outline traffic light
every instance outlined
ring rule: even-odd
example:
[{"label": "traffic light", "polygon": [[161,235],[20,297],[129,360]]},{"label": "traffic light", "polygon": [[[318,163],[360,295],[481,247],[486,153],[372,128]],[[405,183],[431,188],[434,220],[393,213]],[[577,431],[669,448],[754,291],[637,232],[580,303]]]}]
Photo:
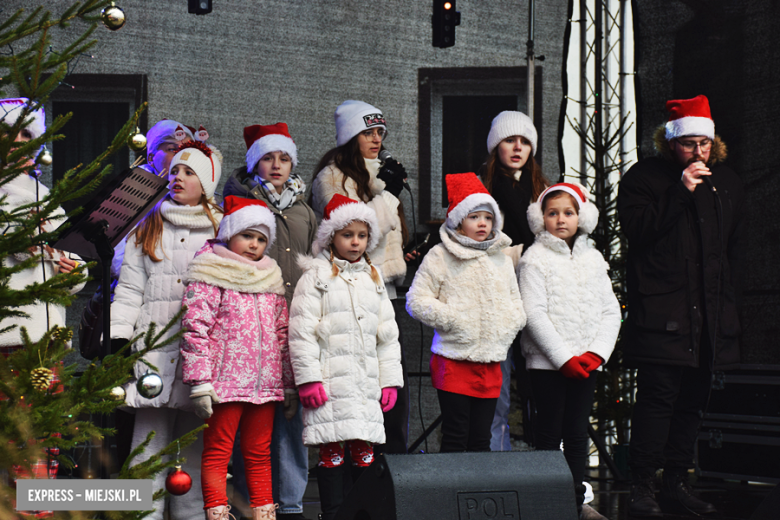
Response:
[{"label": "traffic light", "polygon": [[452,47],[455,43],[455,26],[460,25],[460,13],[456,11],[455,0],[434,0],[433,5],[433,15],[432,19],[433,33],[433,46],[441,48]]}]

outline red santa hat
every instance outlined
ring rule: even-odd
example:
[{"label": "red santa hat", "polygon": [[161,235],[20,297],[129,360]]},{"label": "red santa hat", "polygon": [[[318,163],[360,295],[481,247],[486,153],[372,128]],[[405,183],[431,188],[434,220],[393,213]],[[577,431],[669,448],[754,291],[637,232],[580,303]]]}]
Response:
[{"label": "red santa hat", "polygon": [[293,167],[297,166],[297,148],[289,133],[287,123],[279,122],[273,125],[253,125],[244,128],[244,139],[247,147],[246,162],[248,172],[253,172],[256,165],[263,156],[268,153],[277,151],[287,153],[291,158]]},{"label": "red santa hat", "polygon": [[594,230],[598,222],[599,212],[595,205],[587,199],[587,191],[582,185],[572,182],[555,184],[547,188],[539,197],[537,201],[529,205],[527,215],[530,229],[534,234],[538,234],[545,230],[544,218],[542,208],[544,199],[553,193],[562,191],[571,195],[578,205],[578,228],[588,234]]},{"label": "red santa hat", "polygon": [[445,177],[448,195],[449,206],[447,212],[446,225],[451,229],[456,229],[461,222],[471,213],[475,211],[490,211],[494,217],[494,230],[500,230],[502,226],[501,213],[495,200],[489,193],[477,176],[472,172],[467,173],[449,174]]},{"label": "red santa hat", "polygon": [[675,100],[667,101],[666,108],[669,113],[669,120],[665,125],[665,138],[669,140],[685,136],[705,136],[711,139],[715,138],[714,123],[711,115],[709,103],[707,97],[703,95],[699,95],[691,99]]},{"label": "red santa hat", "polygon": [[[16,124],[24,109],[30,106],[29,98],[9,98],[0,100],[0,121],[9,126]],[[33,139],[40,137],[46,130],[44,107],[40,106],[37,110],[31,111],[27,116],[27,125],[23,127],[28,131]]]},{"label": "red santa hat", "polygon": [[267,249],[271,248],[275,240],[276,228],[275,217],[263,201],[230,195],[225,197],[223,206],[224,212],[219,228],[217,239],[226,243],[234,236],[246,230],[252,230],[262,233],[268,241]]},{"label": "red santa hat", "polygon": [[200,180],[203,189],[208,199],[213,197],[221,176],[221,171],[222,155],[214,146],[205,144],[198,141],[188,140],[179,145],[176,155],[172,158],[169,171],[173,171],[174,167],[180,164],[184,164],[193,170]]},{"label": "red santa hat", "polygon": [[375,211],[364,203],[349,198],[337,193],[332,198],[325,208],[322,220],[318,229],[317,236],[312,246],[312,252],[314,256],[327,249],[330,244],[336,232],[344,228],[354,221],[361,221],[368,225],[369,238],[366,252],[371,252],[377,245],[379,241],[379,227]]}]

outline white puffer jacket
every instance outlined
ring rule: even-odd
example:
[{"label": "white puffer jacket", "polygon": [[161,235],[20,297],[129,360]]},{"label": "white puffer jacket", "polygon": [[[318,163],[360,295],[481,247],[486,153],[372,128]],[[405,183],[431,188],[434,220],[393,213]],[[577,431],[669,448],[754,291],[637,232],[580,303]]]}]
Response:
[{"label": "white puffer jacket", "polygon": [[407,311],[416,319],[435,329],[431,351],[448,359],[485,363],[504,361],[513,340],[527,321],[517,284],[513,262],[502,250],[511,244],[511,239],[499,231],[499,238],[485,251],[462,245],[449,236],[444,224],[440,229],[441,243],[432,248],[426,255],[406,296]]},{"label": "white puffer jacket", "polygon": [[606,361],[614,349],[621,323],[620,306],[613,292],[607,264],[598,250],[590,244],[587,234],[579,233],[571,250],[564,240],[543,231],[537,235],[534,243],[521,258],[519,269],[520,288],[528,319],[521,341],[522,349],[528,369],[557,370],[575,355],[579,356],[589,351],[598,355]]},{"label": "white puffer jacket", "polygon": [[355,263],[334,259],[341,272],[334,279],[329,257],[322,253],[315,258],[301,257],[299,262],[304,272],[296,287],[291,308],[289,334],[289,350],[296,384],[322,381],[328,400],[322,407],[303,410],[303,443],[308,446],[358,439],[374,443],[386,442],[380,400],[382,387],[403,387],[401,353],[393,308],[383,284],[377,286],[370,276],[370,268],[364,258]]},{"label": "white puffer jacket", "polygon": [[[65,308],[59,305],[38,302],[14,309],[28,314],[29,318],[19,317],[11,317],[0,321],[0,329],[16,325],[13,329],[0,334],[0,346],[11,346],[22,345],[20,328],[25,326],[32,342],[36,342],[53,326],[65,326]],[[21,174],[0,188],[0,197],[6,197],[2,210],[9,212],[22,205],[31,203],[44,199],[50,191],[35,179],[26,174]],[[9,289],[20,290],[34,283],[42,283],[59,273],[56,261],[61,255],[58,251],[53,254],[44,251],[43,259],[34,267],[17,273],[10,277]],[[31,256],[26,253],[6,257],[4,261],[6,267],[14,267]],[[60,226],[65,221],[64,217],[47,222],[43,226],[45,231],[50,231]],[[84,287],[84,282],[72,288],[70,291],[73,295]],[[59,217],[64,215],[62,208],[58,208],[52,215]],[[66,253],[67,257],[82,262],[81,258],[74,254]],[[47,306],[48,308],[48,325],[47,322]]]},{"label": "white puffer jacket", "polygon": [[[129,339],[146,332],[151,322],[156,322],[158,332],[180,311],[184,288],[184,279],[190,262],[207,240],[215,237],[211,222],[201,206],[180,206],[166,199],[162,204],[163,230],[161,241],[155,253],[161,261],[155,262],[142,252],[141,245],[136,245],[134,236],[127,240],[121,271],[111,308],[111,338]],[[126,385],[126,404],[132,408],[165,407],[193,411],[189,385],[183,385],[179,345],[177,341],[144,356],[146,360],[159,369],[164,385],[162,393],[154,399],[147,399],[137,394],[135,379]],[[135,368],[136,379],[140,377],[150,368],[139,361]],[[179,332],[181,324],[176,322],[166,334],[165,339]],[[133,351],[143,350],[143,337],[133,345]],[[214,213],[217,220],[221,219],[221,213]]]},{"label": "white puffer jacket", "polygon": [[[365,163],[370,176],[370,188],[374,198],[366,204],[376,212],[381,235],[380,242],[371,254],[372,263],[381,270],[385,282],[393,287],[387,286],[391,300],[395,298],[395,283],[403,280],[406,274],[406,264],[404,260],[401,222],[398,213],[399,199],[384,190],[386,183],[376,177],[381,163],[378,159],[374,160],[366,159]],[[312,184],[312,205],[319,222],[322,218],[324,210],[334,194],[338,193],[358,201],[357,185],[351,178],[347,178],[344,188],[342,188],[343,173],[335,165],[331,164],[318,173]]]}]

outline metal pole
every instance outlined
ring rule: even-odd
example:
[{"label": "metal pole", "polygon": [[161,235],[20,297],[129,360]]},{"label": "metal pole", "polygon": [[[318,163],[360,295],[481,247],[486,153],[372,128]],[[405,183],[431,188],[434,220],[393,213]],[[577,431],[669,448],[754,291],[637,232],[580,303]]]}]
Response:
[{"label": "metal pole", "polygon": [[[587,107],[588,97],[587,64],[588,49],[587,40],[587,0],[580,0],[580,21],[579,25],[580,29],[580,129],[583,135],[587,134],[588,126],[588,112]],[[588,151],[587,144],[585,139],[580,139],[581,146],[580,161],[580,181],[585,184],[588,166],[587,159]]]},{"label": "metal pole", "polygon": [[534,44],[534,36],[535,0],[529,0],[529,9],[528,32],[527,51],[526,55],[527,61],[527,114],[533,122],[535,109],[534,101],[535,89],[535,67]]},{"label": "metal pole", "polygon": [[[625,98],[626,96],[626,68],[627,58],[626,51],[627,37],[625,28],[627,20],[626,5],[626,0],[620,0],[620,49],[619,84],[620,122],[624,120],[627,114]],[[624,173],[624,167],[626,151],[625,135],[620,139],[619,146],[620,174]]]},{"label": "metal pole", "polygon": [[[605,208],[605,189],[606,177],[604,157],[605,153],[603,135],[603,64],[603,0],[595,0],[594,13],[594,89],[595,101],[594,124],[594,146],[595,192],[597,207]],[[599,223],[596,232],[596,239],[597,245],[601,239],[600,250],[605,254],[605,261],[609,262],[609,251],[605,244],[606,238],[606,230],[604,224],[605,215],[601,214],[599,219]]]}]

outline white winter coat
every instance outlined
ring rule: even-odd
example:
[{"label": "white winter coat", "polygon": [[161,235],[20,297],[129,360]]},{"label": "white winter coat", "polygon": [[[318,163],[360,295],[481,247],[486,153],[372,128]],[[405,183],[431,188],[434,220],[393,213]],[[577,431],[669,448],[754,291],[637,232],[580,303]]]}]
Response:
[{"label": "white winter coat", "polygon": [[[65,326],[65,307],[54,304],[48,304],[48,324],[47,320],[47,305],[41,301],[15,309],[21,312],[27,313],[30,317],[10,317],[0,321],[0,329],[16,325],[13,329],[0,334],[0,346],[14,346],[23,344],[20,328],[25,326],[32,342],[37,342],[53,326]],[[22,174],[0,187],[0,197],[6,196],[2,211],[10,212],[22,205],[42,200],[48,195],[49,190],[35,179],[27,174]],[[34,283],[42,283],[59,273],[58,265],[54,260],[58,260],[60,253],[51,254],[45,251],[42,259],[35,267],[16,273],[9,278],[9,289],[20,290]],[[26,253],[7,256],[4,260],[5,266],[11,268],[31,257]],[[63,218],[53,219],[43,225],[45,231],[50,231],[59,227],[66,220]],[[65,214],[61,207],[56,209],[51,217],[61,217]],[[84,288],[84,282],[70,289],[72,295]],[[71,253],[64,253],[71,259],[82,262],[81,258]]]},{"label": "white winter coat", "polygon": [[563,240],[543,231],[537,235],[534,243],[521,258],[519,269],[520,289],[528,320],[520,342],[528,369],[557,370],[575,355],[579,356],[589,351],[598,355],[606,361],[614,349],[621,323],[620,306],[613,292],[607,264],[598,250],[589,242],[587,234],[581,232],[576,239],[572,250]]},{"label": "white winter coat", "polygon": [[486,251],[464,246],[449,236],[444,224],[440,229],[441,242],[426,254],[406,296],[406,307],[411,316],[436,330],[431,349],[435,353],[449,359],[484,363],[504,361],[508,350],[518,332],[526,324],[526,317],[517,285],[513,261],[501,251],[511,244],[511,239],[499,231],[498,239]]},{"label": "white winter coat", "polygon": [[328,256],[323,252],[315,258],[301,257],[300,262],[303,272],[295,291],[291,308],[289,334],[289,349],[296,385],[312,382],[322,382],[329,400],[320,408],[303,410],[303,443],[308,446],[358,439],[374,443],[385,443],[385,435],[380,401],[382,387],[403,387],[400,344],[392,304],[387,295],[384,284],[377,285],[370,277],[370,268],[364,258],[355,263],[334,259],[341,272],[334,278]]},{"label": "white winter coat", "polygon": [[[381,270],[391,299],[395,298],[395,282],[401,282],[406,274],[406,264],[404,259],[401,221],[398,213],[399,199],[383,189],[386,183],[376,177],[381,163],[379,160],[371,160],[365,159],[366,167],[370,175],[369,187],[374,198],[365,203],[376,212],[381,237],[377,246],[371,253],[372,263]],[[312,184],[312,206],[318,220],[322,219],[324,210],[334,194],[338,193],[354,200],[359,200],[356,183],[349,177],[342,189],[343,173],[334,164],[330,164],[318,173]]]},{"label": "white winter coat", "polygon": [[[155,253],[161,261],[155,262],[142,252],[141,245],[136,245],[134,236],[127,240],[121,271],[111,308],[111,338],[129,339],[146,332],[151,322],[156,322],[158,332],[180,311],[184,288],[184,280],[190,261],[207,240],[215,237],[212,225],[202,206],[180,206],[166,199],[162,204],[163,230],[161,241]],[[126,404],[131,408],[164,407],[194,411],[189,395],[190,387],[182,382],[182,376],[179,340],[166,346],[147,354],[144,358],[158,369],[164,385],[162,393],[154,399],[146,399],[137,393],[135,379],[126,385]],[[140,378],[149,368],[140,362],[135,365],[135,377]],[[169,337],[177,333],[181,326],[180,322],[173,325],[164,337]],[[132,346],[134,351],[143,350],[143,337]],[[218,221],[222,214],[215,213]]]}]

